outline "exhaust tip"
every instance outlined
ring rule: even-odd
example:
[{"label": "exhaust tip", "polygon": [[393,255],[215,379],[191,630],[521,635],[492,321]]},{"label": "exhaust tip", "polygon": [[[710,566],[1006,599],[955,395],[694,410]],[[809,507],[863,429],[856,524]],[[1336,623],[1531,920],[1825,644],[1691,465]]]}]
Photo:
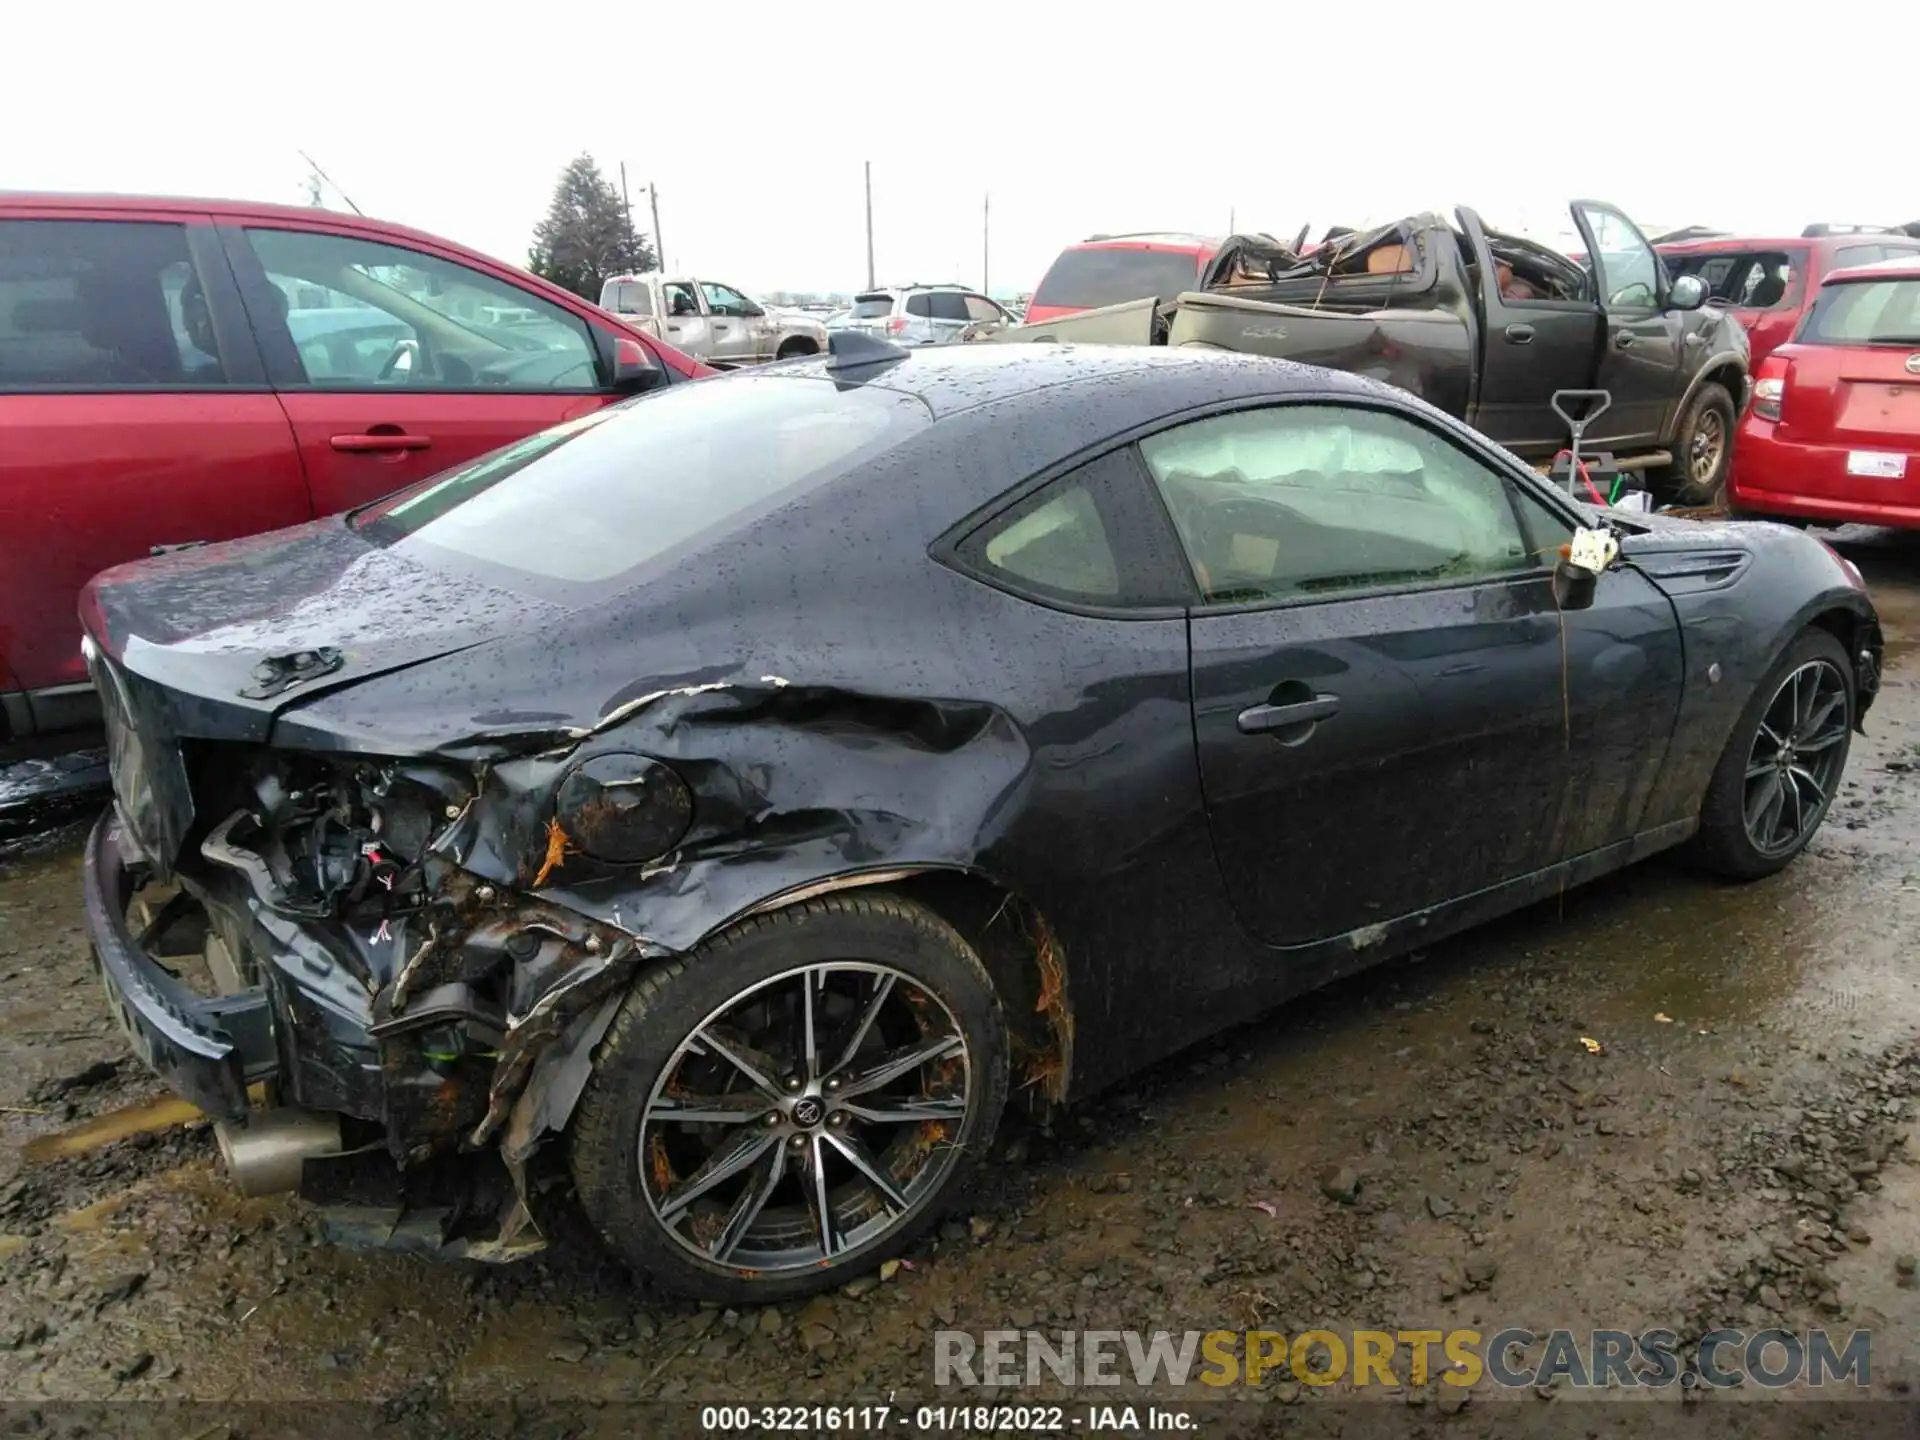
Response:
[{"label": "exhaust tip", "polygon": [[217,1121],[214,1128],[221,1159],[239,1193],[254,1198],[297,1190],[307,1158],[338,1154],[343,1146],[338,1115],[287,1108],[252,1112],[244,1125]]}]

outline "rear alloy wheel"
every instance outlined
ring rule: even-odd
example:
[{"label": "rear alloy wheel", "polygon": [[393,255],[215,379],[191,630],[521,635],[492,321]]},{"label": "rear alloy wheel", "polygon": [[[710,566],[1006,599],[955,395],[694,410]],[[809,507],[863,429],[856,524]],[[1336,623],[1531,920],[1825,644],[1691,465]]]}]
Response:
[{"label": "rear alloy wheel", "polygon": [[1672,462],[1657,475],[1677,503],[1689,506],[1707,505],[1721,501],[1732,455],[1735,420],[1734,402],[1725,388],[1716,383],[1703,384],[1691,402],[1674,439]]},{"label": "rear alloy wheel", "polygon": [[571,1138],[572,1163],[582,1202],[610,1244],[635,1266],[680,1294],[727,1303],[768,1303],[840,1284],[902,1249],[949,1205],[996,1127],[1007,1090],[1008,1050],[997,997],[971,948],[935,915],[896,897],[847,895],[818,900],[745,922],[638,984],[608,1032]]},{"label": "rear alloy wheel", "polygon": [[1838,641],[1825,631],[1809,630],[1791,644],[1754,695],[1733,734],[1710,783],[1693,852],[1706,867],[1731,878],[1754,879],[1778,871],[1804,850],[1823,820],[1844,775],[1855,714],[1855,681],[1848,658]]}]

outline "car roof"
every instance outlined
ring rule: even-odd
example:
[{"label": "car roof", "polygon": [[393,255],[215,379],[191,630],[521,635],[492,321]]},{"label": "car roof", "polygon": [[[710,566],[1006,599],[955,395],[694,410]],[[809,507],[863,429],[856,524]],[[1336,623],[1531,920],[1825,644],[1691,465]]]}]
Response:
[{"label": "car roof", "polygon": [[1351,375],[1261,357],[1210,349],[1111,345],[989,343],[903,348],[898,360],[865,365],[837,364],[831,354],[781,365],[785,374],[831,379],[840,385],[869,384],[918,396],[936,419],[1004,401],[1054,412],[1071,403],[1060,387],[1098,381],[1088,403],[1143,417],[1162,412],[1166,387],[1180,378],[1223,399],[1266,393],[1350,391],[1357,395],[1374,393],[1373,383]]},{"label": "car roof", "polygon": [[0,211],[12,209],[48,209],[92,213],[131,211],[210,216],[219,219],[297,221],[312,223],[317,220],[343,228],[368,230],[483,254],[446,237],[369,216],[307,206],[245,200],[113,193],[0,191]]},{"label": "car roof", "polygon": [[1180,232],[1141,232],[1124,234],[1096,234],[1067,247],[1071,250],[1095,248],[1137,248],[1190,249],[1194,251],[1216,251],[1225,243],[1222,237]]},{"label": "car roof", "polygon": [[1825,277],[1823,285],[1893,279],[1920,279],[1920,250],[1912,255],[1834,270]]},{"label": "car roof", "polygon": [[1694,254],[1739,253],[1760,250],[1808,250],[1819,244],[1821,238],[1833,239],[1849,237],[1799,237],[1783,238],[1719,236],[1685,241],[1661,243],[1653,248],[1664,254]]}]

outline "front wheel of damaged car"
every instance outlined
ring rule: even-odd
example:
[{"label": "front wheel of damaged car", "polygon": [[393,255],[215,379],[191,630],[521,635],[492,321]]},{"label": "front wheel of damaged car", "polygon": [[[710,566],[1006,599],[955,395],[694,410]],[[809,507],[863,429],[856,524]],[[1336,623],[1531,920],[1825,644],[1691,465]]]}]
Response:
[{"label": "front wheel of damaged car", "polygon": [[873,893],[826,897],[742,922],[636,983],[605,1038],[570,1134],[571,1165],[583,1207],[613,1249],[669,1291],[724,1303],[770,1303],[841,1284],[899,1252],[951,1205],[995,1132],[1008,1088],[1008,1045],[999,1000],[976,954],[951,927],[924,908],[896,896]]},{"label": "front wheel of damaged car", "polygon": [[1845,649],[1828,631],[1807,629],[1789,645],[1754,692],[1712,776],[1701,809],[1700,828],[1688,846],[1693,859],[1704,868],[1735,880],[1757,879],[1782,869],[1804,850],[1823,821],[1844,774],[1856,712],[1855,676]]}]

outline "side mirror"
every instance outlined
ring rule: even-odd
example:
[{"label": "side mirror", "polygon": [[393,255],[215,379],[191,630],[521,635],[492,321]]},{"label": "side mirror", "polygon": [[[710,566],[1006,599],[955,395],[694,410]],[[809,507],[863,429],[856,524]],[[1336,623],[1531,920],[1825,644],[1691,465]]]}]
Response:
[{"label": "side mirror", "polygon": [[741,312],[744,318],[763,318],[766,313],[765,309],[757,304],[749,302]]},{"label": "side mirror", "polygon": [[1552,583],[1557,607],[1563,611],[1585,610],[1593,604],[1599,576],[1618,559],[1619,543],[1611,530],[1603,528],[1582,528],[1575,531],[1569,544],[1562,549],[1554,569]]},{"label": "side mirror", "polygon": [[1595,572],[1574,564],[1563,556],[1557,561],[1552,580],[1553,592],[1557,607],[1562,611],[1572,612],[1590,608],[1594,601],[1598,577]]},{"label": "side mirror", "polygon": [[1693,311],[1702,307],[1708,296],[1707,286],[1697,275],[1687,274],[1679,277],[1672,282],[1668,302],[1669,308],[1680,311]]},{"label": "side mirror", "polygon": [[616,337],[614,341],[613,390],[636,395],[652,388],[662,376],[658,363],[644,345],[632,338]]}]

